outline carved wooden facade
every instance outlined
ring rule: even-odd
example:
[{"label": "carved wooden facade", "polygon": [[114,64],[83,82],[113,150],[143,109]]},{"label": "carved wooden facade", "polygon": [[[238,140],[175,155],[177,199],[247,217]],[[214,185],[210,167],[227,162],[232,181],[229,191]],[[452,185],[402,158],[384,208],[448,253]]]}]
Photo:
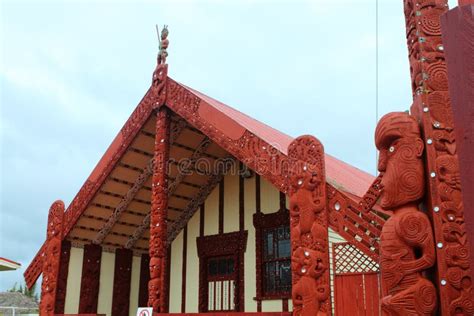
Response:
[{"label": "carved wooden facade", "polygon": [[[216,144],[226,151],[229,161],[238,160],[270,182],[290,199],[289,221],[291,232],[292,295],[294,315],[331,315],[328,226],[338,233],[375,262],[379,262],[382,276],[382,308],[390,315],[435,315],[474,314],[470,250],[466,230],[456,139],[448,89],[447,70],[441,37],[440,18],[448,9],[445,0],[405,0],[404,5],[414,101],[410,113],[390,113],[382,118],[377,127],[375,138],[377,148],[380,152],[379,174],[363,197],[356,197],[326,181],[324,146],[313,136],[302,136],[292,141],[288,148],[280,148],[216,110],[211,99],[169,78],[166,60],[168,43],[166,27],[161,36],[160,49],[151,87],[66,211],[62,202],[55,202],[50,209],[46,241],[25,273],[29,288],[43,272],[41,315],[64,311],[65,281],[68,275],[63,266],[69,253],[64,239],[72,230],[150,117],[156,115],[153,152],[146,166],[112,210],[112,216],[95,233],[91,245],[87,245],[84,266],[86,274],[81,285],[80,312],[89,313],[97,310],[98,285],[100,268],[101,245],[112,231],[122,214],[151,176],[151,195],[150,210],[117,251],[115,271],[113,316],[127,314],[133,248],[149,229],[149,256],[143,255],[140,282],[140,305],[145,302],[159,313],[168,313],[167,294],[169,283],[169,246],[199,208],[204,213],[203,203],[215,187],[221,183],[229,164],[211,175],[181,210],[177,219],[167,220],[168,201],[184,181],[184,173],[178,175],[168,184],[170,147],[186,125],[205,136],[189,157],[194,161],[202,157],[212,144]],[[212,256],[224,254],[235,257],[239,282],[243,282],[244,249],[241,241],[247,240],[247,232],[243,230],[243,206],[239,205],[239,232],[223,234],[223,223],[219,224],[219,236],[200,236],[197,242],[200,260],[200,283],[204,283],[206,272],[204,263]],[[206,312],[207,292],[200,291],[199,312]],[[243,311],[243,285],[235,301],[236,311]],[[172,132],[171,114],[180,117]],[[374,212],[376,203],[391,214]],[[257,215],[254,220],[262,226],[263,216]],[[433,267],[436,272],[434,277],[428,274]],[[196,167],[191,164],[188,171]]]}]

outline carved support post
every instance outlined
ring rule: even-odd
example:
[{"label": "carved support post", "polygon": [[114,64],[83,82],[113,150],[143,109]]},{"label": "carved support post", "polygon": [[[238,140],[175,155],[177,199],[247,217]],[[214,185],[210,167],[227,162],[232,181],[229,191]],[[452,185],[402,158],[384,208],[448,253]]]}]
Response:
[{"label": "carved support post", "polygon": [[440,309],[442,315],[464,314],[469,315],[474,314],[474,304],[472,300],[472,284],[470,262],[470,253],[464,221],[464,209],[462,199],[458,153],[448,86],[447,69],[441,33],[440,17],[448,10],[447,0],[420,1],[416,0],[404,0],[410,64],[414,102],[411,109],[412,114],[416,116],[421,125],[425,145],[426,143],[425,164],[428,187],[428,193],[425,198],[425,203],[433,225],[436,248],[436,285],[439,291]]},{"label": "carved support post", "polygon": [[289,184],[290,216],[292,276],[292,295],[294,310],[294,315],[312,316],[317,315],[332,315],[330,300],[329,275],[328,226],[328,217],[326,205],[326,187],[324,157],[324,150],[322,144],[315,138],[311,136],[303,136],[293,140],[288,149],[290,171]]},{"label": "carved support post", "polygon": [[61,253],[62,230],[65,207],[63,201],[55,201],[50,208],[49,212],[48,221],[46,243],[46,249],[44,253],[43,264],[43,277],[41,291],[40,314],[43,316],[52,316],[54,315],[60,265]]},{"label": "carved support post", "polygon": [[[470,253],[474,254],[474,193],[474,147],[474,126],[473,122],[474,114],[474,0],[459,1],[459,6],[449,11],[442,16],[443,41],[445,50],[448,69],[449,89],[451,98],[457,145],[457,153],[459,157],[460,169],[460,178],[463,190],[463,201],[466,230],[470,246]],[[471,277],[474,279],[474,270],[472,266],[474,262],[474,256],[470,255]]]},{"label": "carved support post", "polygon": [[152,182],[152,193],[150,217],[150,240],[149,244],[150,266],[149,297],[148,304],[156,312],[161,313],[166,312],[165,294],[166,286],[165,278],[167,247],[167,225],[166,221],[168,204],[168,179],[167,168],[169,156],[169,138],[170,134],[169,129],[170,124],[169,120],[169,116],[166,108],[162,107],[157,110],[154,160]]}]

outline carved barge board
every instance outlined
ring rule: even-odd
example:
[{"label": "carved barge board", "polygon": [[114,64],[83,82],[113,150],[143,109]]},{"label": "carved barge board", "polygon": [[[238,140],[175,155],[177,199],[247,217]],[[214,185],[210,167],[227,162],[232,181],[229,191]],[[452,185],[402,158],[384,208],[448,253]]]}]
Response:
[{"label": "carved barge board", "polygon": [[[451,98],[456,137],[457,141],[457,152],[459,157],[461,182],[463,190],[467,194],[463,194],[463,198],[465,225],[470,228],[467,231],[470,248],[470,253],[474,255],[474,193],[474,140],[474,126],[473,122],[474,114],[474,2],[471,0],[465,2],[464,6],[460,1],[460,6],[453,9],[444,14],[441,19],[442,25],[444,47],[448,68],[449,89]],[[471,277],[474,280],[474,269],[471,268]],[[471,267],[473,263],[473,257],[471,254]]]},{"label": "carved barge board", "polygon": [[437,264],[436,269],[436,281],[439,291],[441,315],[452,315],[456,313],[474,314],[474,303],[472,297],[472,283],[470,261],[471,255],[467,240],[461,185],[459,178],[460,173],[453,119],[448,88],[447,69],[441,35],[440,17],[448,10],[447,1],[442,0],[418,2],[414,0],[404,2],[412,85],[414,100],[411,111],[420,121],[426,146],[425,157],[426,174],[428,175],[428,192],[425,204],[433,223],[436,245]]},{"label": "carved barge board", "polygon": [[43,261],[43,267],[42,271],[43,275],[43,279],[41,289],[40,314],[43,316],[53,316],[55,307],[57,289],[58,287],[58,279],[60,267],[62,232],[64,216],[64,211],[65,207],[63,201],[55,201],[50,208],[48,219],[46,245]]},{"label": "carved barge board", "polygon": [[82,271],[79,307],[79,313],[84,314],[93,314],[97,312],[100,280],[100,274],[102,251],[102,247],[94,244],[89,244],[84,246],[84,250]]},{"label": "carved barge board", "polygon": [[63,240],[61,246],[61,253],[59,273],[58,280],[58,284],[56,298],[55,310],[55,314],[62,314],[64,313],[66,294],[69,265],[71,245],[71,242],[67,240]]},{"label": "carved barge board", "polygon": [[332,314],[330,299],[329,274],[328,219],[324,157],[324,150],[322,144],[315,138],[311,136],[301,136],[293,141],[288,148],[289,168],[289,185],[291,250],[293,315],[316,315],[324,313],[328,316]]}]

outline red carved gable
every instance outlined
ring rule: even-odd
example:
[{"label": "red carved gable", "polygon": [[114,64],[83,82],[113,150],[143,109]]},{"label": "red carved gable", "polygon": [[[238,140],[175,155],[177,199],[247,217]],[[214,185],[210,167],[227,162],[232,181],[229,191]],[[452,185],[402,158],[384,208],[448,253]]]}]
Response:
[{"label": "red carved gable", "polygon": [[[171,79],[167,77],[166,84],[159,86],[152,86],[147,92],[77,194],[65,212],[65,218],[62,236],[67,236],[118,162],[155,109],[164,103],[174,112],[179,115],[191,125],[199,130],[217,144],[263,176],[281,191],[286,193],[286,170],[281,168],[287,161],[287,149],[293,138],[238,111],[222,103]],[[325,155],[326,175],[328,182],[337,188],[362,196],[373,181],[374,177],[329,155]],[[41,250],[24,273],[28,285],[32,285],[41,273],[40,264],[42,251]]]}]

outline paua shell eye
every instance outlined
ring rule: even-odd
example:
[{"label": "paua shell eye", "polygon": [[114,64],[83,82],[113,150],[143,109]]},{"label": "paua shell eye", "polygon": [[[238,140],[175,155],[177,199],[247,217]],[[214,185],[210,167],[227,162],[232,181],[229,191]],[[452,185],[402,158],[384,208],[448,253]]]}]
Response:
[{"label": "paua shell eye", "polygon": [[395,151],[395,147],[394,146],[390,146],[389,148],[389,152],[393,153]]}]

